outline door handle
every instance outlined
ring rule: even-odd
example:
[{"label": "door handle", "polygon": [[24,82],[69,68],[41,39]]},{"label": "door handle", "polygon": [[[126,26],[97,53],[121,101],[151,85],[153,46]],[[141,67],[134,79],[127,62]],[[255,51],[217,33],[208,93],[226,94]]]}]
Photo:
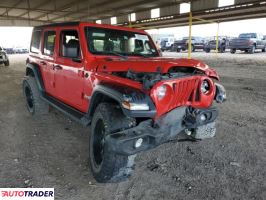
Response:
[{"label": "door handle", "polygon": [[53,70],[62,70],[62,66],[58,65],[53,65]]},{"label": "door handle", "polygon": [[42,65],[46,65],[48,64],[44,61],[40,61],[40,62]]}]

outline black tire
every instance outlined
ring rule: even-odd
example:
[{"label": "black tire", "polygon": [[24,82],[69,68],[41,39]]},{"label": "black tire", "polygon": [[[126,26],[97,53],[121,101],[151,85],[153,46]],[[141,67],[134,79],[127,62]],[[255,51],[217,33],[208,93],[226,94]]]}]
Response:
[{"label": "black tire", "polygon": [[231,54],[235,54],[236,53],[236,49],[232,49],[230,50]]},{"label": "black tire", "polygon": [[262,52],[266,52],[266,45],[262,50]]},{"label": "black tire", "polygon": [[211,49],[210,51],[210,48],[206,48],[205,51],[206,53],[210,53]]},{"label": "black tire", "polygon": [[33,115],[40,115],[47,114],[49,111],[49,105],[40,98],[40,93],[38,89],[36,81],[34,77],[28,76],[30,77],[26,77],[23,81],[23,93],[26,100],[26,105],[29,112]]},{"label": "black tire", "polygon": [[176,52],[181,52],[181,49],[177,48]]},{"label": "black tire", "polygon": [[120,130],[129,128],[135,126],[136,122],[135,119],[126,117],[124,115],[119,107],[113,104],[107,103],[100,103],[96,109],[92,120],[90,136],[89,155],[89,161],[94,178],[99,182],[103,183],[108,182],[119,182],[125,180],[130,176],[134,166],[134,161],[135,155],[130,156],[120,155],[114,152],[110,151],[104,141],[106,135]]},{"label": "black tire", "polygon": [[6,66],[9,66],[10,64],[8,59],[5,63],[4,61],[4,65]]}]

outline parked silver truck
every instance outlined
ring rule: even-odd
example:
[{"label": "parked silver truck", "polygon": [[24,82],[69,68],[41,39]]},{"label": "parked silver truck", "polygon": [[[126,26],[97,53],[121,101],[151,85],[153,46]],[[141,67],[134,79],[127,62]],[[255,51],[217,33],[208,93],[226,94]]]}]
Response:
[{"label": "parked silver truck", "polygon": [[263,35],[262,34],[254,33],[241,33],[238,38],[234,39],[231,40],[229,44],[230,50],[232,54],[236,53],[236,50],[246,51],[244,52],[249,53],[253,54],[256,50],[257,49],[261,49],[263,53],[264,52],[266,51],[266,41]]}]

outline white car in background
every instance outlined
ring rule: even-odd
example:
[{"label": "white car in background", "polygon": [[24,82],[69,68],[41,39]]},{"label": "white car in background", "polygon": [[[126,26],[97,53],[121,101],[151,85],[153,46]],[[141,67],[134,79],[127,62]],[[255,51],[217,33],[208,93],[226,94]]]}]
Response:
[{"label": "white car in background", "polygon": [[9,59],[6,52],[4,50],[0,45],[0,64],[4,64],[5,66],[9,66]]}]

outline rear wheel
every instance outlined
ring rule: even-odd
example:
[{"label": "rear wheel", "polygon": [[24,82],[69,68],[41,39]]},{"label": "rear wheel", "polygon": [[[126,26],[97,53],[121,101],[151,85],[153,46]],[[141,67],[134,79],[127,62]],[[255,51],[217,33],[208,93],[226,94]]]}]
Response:
[{"label": "rear wheel", "polygon": [[23,93],[26,100],[26,105],[29,112],[33,115],[40,115],[47,114],[49,111],[49,105],[40,98],[40,93],[38,89],[36,81],[34,77],[27,77],[27,78],[23,80]]},{"label": "rear wheel", "polygon": [[130,175],[133,169],[135,155],[130,156],[120,155],[108,150],[108,148],[105,142],[105,136],[114,132],[118,132],[120,130],[129,128],[135,125],[135,119],[125,117],[122,112],[120,108],[113,104],[105,103],[101,103],[96,109],[92,120],[90,137],[89,158],[91,168],[94,178],[99,182],[118,182],[127,179]]},{"label": "rear wheel", "polygon": [[262,52],[266,52],[266,45],[262,50]]}]

